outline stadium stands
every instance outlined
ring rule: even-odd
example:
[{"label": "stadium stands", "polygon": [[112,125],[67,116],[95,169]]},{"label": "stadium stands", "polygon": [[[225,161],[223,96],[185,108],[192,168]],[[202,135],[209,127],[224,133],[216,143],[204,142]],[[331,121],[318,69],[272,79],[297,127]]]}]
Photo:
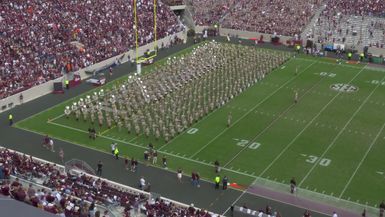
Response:
[{"label": "stadium stands", "polygon": [[322,1],[318,0],[274,0],[252,1],[242,0],[235,6],[225,18],[221,27],[240,30],[244,30],[254,32],[265,33],[289,36],[299,35],[303,29],[310,20],[321,5]]},{"label": "stadium stands", "polygon": [[[170,200],[163,198],[151,198],[150,194],[106,180],[90,175],[74,171],[65,174],[62,166],[51,163],[6,149],[0,147],[0,180],[4,180],[1,186],[0,194],[22,201],[55,214],[59,213],[63,213],[67,216],[82,216],[81,213],[95,212],[95,205],[100,209],[109,210],[111,209],[119,211],[121,216],[130,216],[130,213],[144,214],[146,216],[194,216],[207,217],[215,215],[206,211],[177,204]],[[21,183],[30,183],[28,189],[27,187]]]},{"label": "stadium stands", "polygon": [[[4,98],[28,88],[59,77],[64,73],[88,66],[124,52],[135,45],[133,24],[134,20],[132,1],[121,0],[103,1],[52,1],[44,0],[18,1],[4,0],[0,6],[0,53],[2,57],[0,61],[0,98]],[[137,1],[139,45],[144,45],[154,40],[153,27],[153,2]],[[158,1],[157,11],[157,37],[161,38],[179,31],[184,28],[167,6]]]},{"label": "stadium stands", "polygon": [[326,8],[321,15],[311,33],[312,37],[322,43],[342,43],[351,45],[372,46],[384,48],[385,40],[385,5],[382,1],[374,0],[361,0],[357,1],[347,0],[343,0],[339,1],[329,1]]},{"label": "stadium stands", "polygon": [[198,1],[193,1],[194,17],[197,25],[210,25],[221,22],[223,28],[228,28],[263,33],[275,33],[279,35],[293,36],[300,33],[312,17],[316,11],[321,6],[322,0],[313,0],[309,1],[305,0],[296,1],[278,0],[266,0],[260,1],[240,0],[242,1],[226,0],[217,1],[209,0],[200,0]]},{"label": "stadium stands", "polygon": [[234,6],[234,4],[238,1],[234,0],[195,0],[193,1],[192,2],[192,7],[193,11],[192,11],[196,26],[197,25],[205,26],[207,25],[211,25],[219,23],[221,19],[225,14],[229,12],[230,8]]}]

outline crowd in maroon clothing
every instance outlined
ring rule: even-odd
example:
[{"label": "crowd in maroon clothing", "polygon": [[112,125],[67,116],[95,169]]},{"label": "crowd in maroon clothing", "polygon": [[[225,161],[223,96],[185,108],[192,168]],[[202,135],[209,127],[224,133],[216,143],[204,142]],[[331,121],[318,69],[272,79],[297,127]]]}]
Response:
[{"label": "crowd in maroon clothing", "polygon": [[187,209],[181,209],[173,204],[160,199],[157,199],[153,202],[146,202],[144,206],[145,207],[147,216],[150,217],[162,216],[177,217],[183,216],[188,217],[211,217],[211,215],[208,211],[197,209],[191,206]]},{"label": "crowd in maroon clothing", "polygon": [[321,5],[322,0],[280,0],[258,1],[251,1],[241,0],[239,4],[225,17],[222,26],[228,28],[264,33],[290,36],[299,35],[303,29],[309,22]]},{"label": "crowd in maroon clothing", "polygon": [[[52,190],[50,191],[42,190],[25,189],[17,180],[11,184],[7,181],[3,182],[0,193],[6,196],[10,196],[17,200],[26,202],[52,213],[58,213],[65,212],[66,216],[84,216],[80,213],[88,213],[91,208],[98,204],[109,206],[111,205],[124,207],[124,215],[129,217],[130,209],[140,209],[140,203],[144,207],[141,211],[148,216],[171,216],[206,217],[210,216],[208,212],[193,208],[185,208],[174,204],[168,201],[158,199],[153,202],[149,201],[148,196],[140,193],[130,191],[107,180],[84,174],[71,174],[62,172],[60,168],[55,164],[43,163],[25,155],[23,155],[4,149],[0,149],[0,173],[3,174],[3,178],[7,179],[12,175],[25,179],[37,179],[42,180],[42,185]],[[88,200],[88,204],[83,202]]]},{"label": "crowd in maroon clothing", "polygon": [[[33,0],[28,1],[20,0],[3,0],[0,5],[0,65],[0,99],[22,90],[61,76],[64,72],[73,71],[88,66],[124,52],[135,46],[133,0],[89,1],[81,1],[71,0],[65,1]],[[153,1],[138,0],[137,5],[139,45],[143,45],[153,41],[154,37]],[[169,7],[157,0],[157,38],[161,38],[179,31],[183,29],[176,16],[170,11]]]},{"label": "crowd in maroon clothing", "polygon": [[236,1],[234,0],[199,0],[193,2],[194,9],[195,13],[194,17],[197,25],[208,25],[215,24],[223,18],[225,19],[221,23],[221,27],[256,32],[292,36],[296,34],[300,34],[303,29],[313,16],[318,8],[321,6],[322,0],[265,0],[261,1],[243,0]]},{"label": "crowd in maroon clothing", "polygon": [[229,11],[231,7],[233,7],[236,2],[239,2],[236,0],[194,0],[193,2],[192,0],[193,16],[196,25],[205,26],[213,25],[215,24],[219,24],[220,19]]}]

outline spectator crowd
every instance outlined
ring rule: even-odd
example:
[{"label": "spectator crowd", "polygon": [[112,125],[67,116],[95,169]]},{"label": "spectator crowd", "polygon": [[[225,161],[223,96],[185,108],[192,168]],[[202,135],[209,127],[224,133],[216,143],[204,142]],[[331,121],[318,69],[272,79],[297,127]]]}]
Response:
[{"label": "spectator crowd", "polygon": [[[135,45],[135,29],[138,33],[140,46],[154,41],[154,18],[153,14],[154,8],[153,1],[138,0],[136,9],[138,25],[134,28],[134,15],[133,0],[89,1],[79,1],[75,0],[63,1],[33,0],[28,1],[16,0],[3,0],[0,5],[0,65],[0,98],[6,97],[31,87],[59,77],[64,73],[80,69],[127,51]],[[183,26],[169,8],[160,1],[157,1],[157,38],[162,38],[182,30]]]},{"label": "spectator crowd", "polygon": [[[29,156],[24,155],[2,148],[0,151],[0,180],[4,180],[1,184],[0,194],[7,197],[11,197],[17,200],[22,201],[52,213],[67,217],[72,216],[100,216],[109,212],[105,208],[101,214],[101,209],[97,209],[97,204],[106,207],[114,207],[121,212],[121,216],[129,216],[133,213],[139,213],[148,217],[159,216],[166,216],[211,217],[212,215],[208,211],[197,209],[192,206],[188,207],[183,207],[166,200],[158,198],[151,198],[147,195],[127,189],[122,186],[100,178],[82,173],[66,173],[58,166],[54,164],[39,161]],[[38,184],[45,188],[38,188],[33,184],[23,185],[22,180]],[[9,177],[12,177],[18,177],[11,182]]]},{"label": "spectator crowd", "polygon": [[384,48],[385,42],[385,6],[384,2],[376,0],[343,0],[339,1],[329,1],[326,8],[322,13],[308,36],[315,38],[318,42],[325,43],[341,43],[353,45],[372,46]]}]

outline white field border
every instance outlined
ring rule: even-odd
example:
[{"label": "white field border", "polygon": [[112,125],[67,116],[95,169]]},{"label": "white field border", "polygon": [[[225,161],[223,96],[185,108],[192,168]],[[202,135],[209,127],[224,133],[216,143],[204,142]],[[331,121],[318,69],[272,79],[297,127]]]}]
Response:
[{"label": "white field border", "polygon": [[[160,152],[171,156],[189,161],[200,164],[208,166],[212,166],[211,164],[203,162],[177,155],[167,152]],[[223,170],[258,179],[265,179],[260,176],[257,176],[239,171],[232,170],[227,168],[223,168]],[[78,131],[85,133],[89,133],[88,132],[78,129],[63,125],[51,121],[58,119],[64,115],[62,114],[52,119],[49,123],[73,130]],[[65,141],[84,148],[90,149],[108,154],[107,152],[88,146],[78,144],[74,141],[66,140],[62,138],[57,138],[60,140]],[[136,144],[105,136],[98,136],[115,141],[141,148],[146,148]],[[337,64],[331,63],[320,61],[318,61],[304,58],[300,58],[293,58],[290,60],[299,60],[311,62],[316,62],[320,64],[335,65]],[[364,70],[372,71],[376,71],[385,72],[381,70],[366,69],[367,64],[363,67],[360,67],[344,65],[337,65],[340,67],[344,67],[358,69],[362,69],[359,73]],[[59,105],[45,109],[28,117],[28,118],[22,120],[19,122],[25,121],[54,108],[62,104],[61,102]],[[18,126],[16,127],[29,132],[36,133],[41,135],[45,135],[44,133],[26,128]],[[340,200],[349,202],[353,204],[362,206],[363,204],[358,203],[351,201],[340,199]],[[242,191],[241,196],[233,203],[236,203],[245,193],[252,194],[254,193]],[[74,99],[72,98],[62,102],[68,102]],[[92,90],[87,91],[85,93],[95,91],[93,88]],[[270,182],[274,182],[276,181],[268,180]],[[284,203],[286,202],[281,201],[280,202]],[[322,193],[314,192],[320,194]],[[329,195],[324,195],[329,197]],[[292,205],[290,203],[285,203]],[[236,189],[240,191],[242,190]]]},{"label": "white field border", "polygon": [[[221,169],[226,171],[231,172],[253,178],[261,180],[272,183],[276,185],[282,185],[282,183],[251,174],[231,169],[223,167]],[[212,164],[200,161],[186,157],[164,151],[159,151],[159,153],[167,155],[195,163],[214,168],[214,165]],[[249,191],[245,191],[235,188],[231,188],[233,189],[242,192],[241,196],[243,196],[245,193],[256,196],[272,200],[282,203],[300,208],[304,208],[292,203],[287,202],[274,199],[266,196],[262,196]],[[86,149],[90,149],[96,151],[110,155],[110,152],[109,152],[82,144],[80,144],[74,141],[56,137],[56,139],[63,141],[68,142],[74,145],[79,146]],[[137,148],[148,149],[145,147],[128,141],[101,135],[98,136],[100,137],[132,146]],[[88,135],[88,132],[80,129],[53,122],[48,121],[47,123],[61,127],[76,131],[81,132]],[[357,203],[355,202],[342,199],[338,200],[358,206],[364,206],[364,204]],[[33,130],[22,128],[22,130],[42,135],[46,135],[45,133]],[[328,195],[317,192],[314,192],[315,194],[322,195],[333,198],[338,199],[338,198]],[[165,169],[156,165],[150,165],[164,170]],[[203,178],[202,180],[206,182],[211,183],[209,180]],[[376,209],[375,207],[365,206],[368,208]],[[318,211],[312,210],[313,211],[322,214],[326,214]],[[224,215],[228,210],[227,210],[222,214]],[[185,176],[189,176],[187,173]]]},{"label": "white field border", "polygon": [[[291,146],[310,126],[321,114],[342,92],[338,92],[315,116],[311,119],[299,133],[295,136],[291,142],[286,145],[286,146],[273,160],[258,176],[253,182],[250,186],[254,185],[255,182],[267,172],[282,155],[288,150]],[[243,192],[239,197],[235,199],[232,205],[233,205],[239,201],[242,196],[246,193],[247,189],[243,191]],[[366,67],[366,66],[362,68],[361,69],[348,83],[349,84],[363,71]],[[230,208],[224,212],[225,214]]]}]

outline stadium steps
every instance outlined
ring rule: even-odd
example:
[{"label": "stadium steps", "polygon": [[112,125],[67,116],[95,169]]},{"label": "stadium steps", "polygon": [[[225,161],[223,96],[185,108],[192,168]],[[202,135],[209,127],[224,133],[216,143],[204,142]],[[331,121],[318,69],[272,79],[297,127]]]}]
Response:
[{"label": "stadium steps", "polygon": [[313,28],[315,25],[322,12],[326,9],[326,5],[324,5],[320,7],[316,12],[309,23],[305,27],[302,32],[301,37],[302,39],[306,39],[307,37],[307,35],[311,35],[313,31]]}]

